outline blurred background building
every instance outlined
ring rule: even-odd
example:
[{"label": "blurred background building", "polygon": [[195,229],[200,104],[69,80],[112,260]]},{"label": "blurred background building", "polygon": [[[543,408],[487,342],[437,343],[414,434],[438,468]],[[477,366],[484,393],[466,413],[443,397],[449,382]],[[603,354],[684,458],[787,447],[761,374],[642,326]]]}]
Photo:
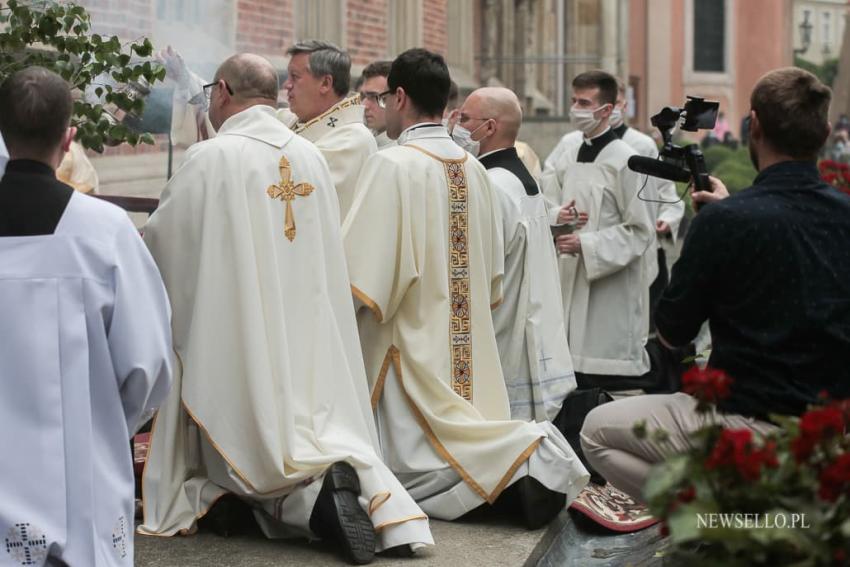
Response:
[{"label": "blurred background building", "polygon": [[[756,80],[769,69],[798,63],[833,83],[838,72],[849,2],[843,0],[75,0],[89,9],[96,32],[132,39],[148,35],[158,49],[172,44],[198,74],[209,78],[222,60],[234,52],[249,51],[265,55],[285,74],[285,49],[298,39],[315,38],[332,41],[350,50],[354,77],[371,61],[391,58],[409,47],[422,46],[444,54],[463,95],[482,85],[503,85],[515,91],[523,103],[526,119],[521,135],[543,158],[569,126],[566,117],[570,104],[570,82],[575,73],[600,67],[622,78],[628,86],[631,124],[649,131],[649,117],[664,106],[682,104],[687,94],[718,100],[735,136],[739,136],[740,121],[749,111],[749,93]],[[165,182],[167,135],[159,135],[157,147],[111,149],[95,159],[104,191],[131,194],[157,194]],[[839,106],[846,106],[847,88],[838,88]],[[165,105],[170,100],[167,92],[156,99]],[[850,68],[845,70],[845,82],[850,82]]]}]

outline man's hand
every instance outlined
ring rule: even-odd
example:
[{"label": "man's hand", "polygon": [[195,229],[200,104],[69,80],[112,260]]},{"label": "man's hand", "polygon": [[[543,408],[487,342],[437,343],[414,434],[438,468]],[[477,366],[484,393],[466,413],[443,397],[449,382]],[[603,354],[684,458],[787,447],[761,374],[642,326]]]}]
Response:
[{"label": "man's hand", "polygon": [[575,200],[572,200],[560,208],[557,219],[557,224],[576,223],[576,229],[579,229],[586,225],[588,218],[588,214],[584,212],[578,212],[575,206]]},{"label": "man's hand", "polygon": [[662,235],[670,233],[670,227],[668,223],[662,220],[657,220],[656,225],[656,232],[660,235]]},{"label": "man's hand", "polygon": [[729,192],[723,183],[715,177],[709,176],[709,180],[711,185],[712,191],[695,191],[693,185],[690,186],[690,194],[696,210],[702,205],[722,200],[729,196]]},{"label": "man's hand", "polygon": [[568,254],[574,256],[574,257],[581,253],[581,243],[579,235],[575,234],[571,234],[567,235],[563,235],[556,238],[556,247],[559,253]]}]

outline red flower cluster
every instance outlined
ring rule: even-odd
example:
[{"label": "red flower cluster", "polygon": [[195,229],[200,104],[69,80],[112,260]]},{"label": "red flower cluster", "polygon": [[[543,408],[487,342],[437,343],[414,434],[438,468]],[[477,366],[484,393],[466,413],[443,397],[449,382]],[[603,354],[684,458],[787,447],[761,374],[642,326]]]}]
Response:
[{"label": "red flower cluster", "polygon": [[821,178],[827,183],[846,193],[850,193],[850,167],[849,165],[831,160],[822,160],[818,165]]},{"label": "red flower cluster", "polygon": [[812,454],[816,446],[821,442],[843,432],[845,425],[845,413],[839,405],[835,404],[821,408],[811,410],[802,415],[799,426],[799,435],[791,441],[791,449],[797,463],[805,462]]},{"label": "red flower cluster", "polygon": [[774,441],[769,441],[760,449],[754,447],[752,431],[747,429],[724,429],[711,454],[705,462],[705,468],[711,470],[724,466],[733,467],[744,480],[753,481],[758,480],[763,466],[773,468],[778,466]]},{"label": "red flower cluster", "polygon": [[830,464],[822,470],[819,476],[820,485],[819,488],[819,495],[821,499],[831,502],[835,502],[841,494],[850,494],[850,453],[844,453],[839,456]]},{"label": "red flower cluster", "polygon": [[724,371],[708,367],[704,369],[694,366],[682,375],[682,391],[695,397],[699,402],[715,404],[720,400],[730,396],[730,387],[732,380]]}]

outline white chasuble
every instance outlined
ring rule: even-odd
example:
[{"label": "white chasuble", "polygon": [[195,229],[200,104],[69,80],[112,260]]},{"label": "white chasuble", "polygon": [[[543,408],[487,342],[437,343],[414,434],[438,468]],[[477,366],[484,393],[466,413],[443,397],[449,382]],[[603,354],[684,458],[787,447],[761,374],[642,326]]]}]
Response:
[{"label": "white chasuble", "polygon": [[481,156],[479,160],[486,168],[501,207],[505,250],[504,301],[493,311],[493,321],[513,419],[542,421],[554,419],[568,393],[577,388],[565,328],[558,265],[545,202],[533,178],[520,160],[517,150],[508,148]]},{"label": "white chasuble", "polygon": [[171,382],[171,338],[168,300],[158,270],[125,211],[92,197],[73,192],[53,235],[0,238],[0,444],[5,454],[0,463],[0,532],[6,544],[0,546],[0,565],[38,565],[133,566],[134,480],[129,439],[167,396]]},{"label": "white chasuble", "polygon": [[[623,140],[616,139],[605,145],[593,162],[581,163],[577,157],[584,138],[569,137],[570,143],[553,169],[543,173],[541,185],[547,200],[560,206],[574,200],[577,210],[588,213],[588,224],[578,231],[582,250],[578,256],[559,255],[562,294],[568,340],[576,372],[605,375],[638,376],[649,371],[649,359],[644,347],[647,337],[648,282],[646,255],[650,249],[654,255],[654,223],[645,204],[636,196],[642,183],[639,176],[627,168],[627,159],[635,153]],[[558,210],[554,207],[550,212],[550,223]]]},{"label": "white chasuble", "polygon": [[341,101],[319,116],[305,123],[295,125],[294,131],[317,146],[327,161],[339,200],[340,218],[344,221],[352,203],[359,174],[368,157],[377,151],[377,144],[374,136],[363,122],[364,107],[360,103],[359,95],[355,95]]},{"label": "white chasuble", "polygon": [[271,107],[255,106],[228,118],[216,137],[189,148],[185,161],[165,189],[161,203],[145,229],[145,239],[159,265],[173,304],[174,347],[180,361],[173,391],[154,424],[150,453],[143,480],[145,516],[140,533],[168,535],[193,531],[195,523],[224,492],[232,492],[253,502],[264,512],[254,511],[269,537],[285,534],[281,523],[305,534],[324,470],[335,461],[348,461],[357,471],[366,508],[378,533],[378,550],[401,544],[432,543],[426,517],[380,458],[340,235],[337,199],[325,161],[313,145],[284,127]]},{"label": "white chasuble", "polygon": [[441,519],[453,519],[485,502],[493,502],[513,481],[530,474],[550,489],[565,493],[571,501],[587,481],[587,473],[561,434],[552,425],[512,420],[490,310],[501,301],[504,260],[499,205],[482,166],[452,142],[443,125],[420,125],[403,132],[398,146],[382,150],[369,159],[358,183],[357,196],[342,230],[354,296],[365,306],[358,310],[358,321],[381,444],[386,461],[427,513]]}]

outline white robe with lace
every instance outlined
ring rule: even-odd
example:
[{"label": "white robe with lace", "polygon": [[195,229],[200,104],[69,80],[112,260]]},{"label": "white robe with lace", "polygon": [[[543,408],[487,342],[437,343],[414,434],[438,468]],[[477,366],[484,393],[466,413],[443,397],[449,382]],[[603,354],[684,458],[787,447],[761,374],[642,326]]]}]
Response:
[{"label": "white robe with lace", "polygon": [[580,236],[581,252],[577,257],[561,253],[559,260],[562,294],[570,348],[576,372],[602,375],[639,376],[649,371],[649,360],[645,348],[648,330],[648,251],[654,254],[655,228],[648,208],[637,196],[642,180],[627,167],[628,158],[636,153],[619,138],[607,144],[592,163],[579,163],[577,159],[583,136],[571,136],[553,168],[544,172],[541,184],[546,199],[557,206],[550,209],[550,222],[554,221],[557,207],[574,200],[577,209],[588,213],[588,223],[576,233]]}]

